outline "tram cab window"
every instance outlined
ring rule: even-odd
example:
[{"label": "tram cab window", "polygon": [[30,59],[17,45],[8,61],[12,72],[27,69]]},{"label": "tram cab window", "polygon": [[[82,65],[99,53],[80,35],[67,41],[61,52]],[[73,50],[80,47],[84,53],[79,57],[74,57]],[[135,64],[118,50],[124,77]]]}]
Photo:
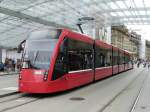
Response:
[{"label": "tram cab window", "polygon": [[24,46],[23,57],[22,56],[23,60],[22,61],[24,61],[24,59],[30,60],[29,61],[31,70],[32,69],[38,69],[49,70],[49,68],[51,64],[51,58],[54,51],[56,45],[58,41],[58,39],[61,33],[61,30],[57,30],[53,29],[55,30],[50,29],[52,30],[46,29],[48,30],[42,30],[34,31],[31,33],[26,41]]},{"label": "tram cab window", "polygon": [[98,46],[96,46],[96,52],[95,61],[95,65],[98,69],[98,67],[102,67],[111,66],[112,64],[112,54],[111,49],[102,48]]},{"label": "tram cab window", "polygon": [[81,41],[70,39],[68,39],[68,70],[70,71],[83,70],[88,69],[92,69],[93,57],[92,52],[93,48],[92,50],[93,47],[92,44],[89,44]]},{"label": "tram cab window", "polygon": [[60,44],[60,48],[55,64],[52,78],[54,80],[62,76],[68,72],[67,65],[67,39],[64,39],[61,45]]}]

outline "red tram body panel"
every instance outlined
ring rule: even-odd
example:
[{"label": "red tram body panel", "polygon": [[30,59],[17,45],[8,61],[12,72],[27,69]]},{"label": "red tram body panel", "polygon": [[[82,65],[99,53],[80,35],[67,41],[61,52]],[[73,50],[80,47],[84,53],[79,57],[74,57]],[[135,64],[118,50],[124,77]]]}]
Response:
[{"label": "red tram body panel", "polygon": [[[98,80],[112,75],[112,66],[110,65],[106,67],[96,67],[95,70],[95,80]],[[112,53],[111,49],[112,51],[112,46],[105,43],[101,41],[97,40],[95,40],[95,46],[100,47],[98,48],[103,48],[107,50],[110,50],[111,55]]]},{"label": "red tram body panel", "polygon": [[120,50],[118,48],[113,46],[112,50],[113,54],[112,52],[113,58],[113,65],[112,68],[113,68],[112,72],[113,70],[112,74],[115,75],[113,74],[118,74],[119,72],[119,67],[118,62],[119,64],[118,60],[119,62],[118,58],[118,54],[119,54],[118,50]]},{"label": "red tram body panel", "polygon": [[19,91],[29,93],[51,93],[56,92],[63,91],[93,82],[94,81],[99,80],[106,77],[111,76],[120,72],[126,71],[133,68],[131,61],[131,56],[128,52],[98,40],[94,40],[87,36],[80,34],[76,33],[66,29],[60,30],[49,30],[36,32],[30,35],[25,44],[22,60],[22,67],[19,76]]}]

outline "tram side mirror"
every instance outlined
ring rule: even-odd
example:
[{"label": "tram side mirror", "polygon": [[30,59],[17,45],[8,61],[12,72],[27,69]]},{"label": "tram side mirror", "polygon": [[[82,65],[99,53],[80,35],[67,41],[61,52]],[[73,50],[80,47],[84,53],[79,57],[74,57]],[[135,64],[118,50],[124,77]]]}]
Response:
[{"label": "tram side mirror", "polygon": [[19,44],[17,49],[17,53],[21,53],[21,52],[23,49],[21,44]]},{"label": "tram side mirror", "polygon": [[24,49],[24,45],[26,40],[23,41],[19,44],[17,49],[17,53],[22,53],[20,52]]}]

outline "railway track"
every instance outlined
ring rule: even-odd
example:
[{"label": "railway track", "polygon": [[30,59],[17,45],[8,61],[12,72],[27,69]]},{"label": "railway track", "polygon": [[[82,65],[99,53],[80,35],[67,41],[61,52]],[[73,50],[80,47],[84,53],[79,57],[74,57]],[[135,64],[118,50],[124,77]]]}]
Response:
[{"label": "railway track", "polygon": [[11,75],[9,76],[14,75],[18,75],[20,73],[15,72],[17,73],[10,73],[4,74],[0,74],[0,76],[8,76]]},{"label": "railway track", "polygon": [[11,92],[13,93],[10,93],[6,94],[1,96],[3,97],[0,97],[0,104],[14,100],[21,98],[25,96],[26,95],[18,92]]},{"label": "railway track", "polygon": [[3,109],[0,109],[0,112],[4,112],[9,110],[14,109],[21,106],[34,102],[41,99],[42,98],[38,98],[36,99],[35,99],[28,101],[24,103],[18,104],[14,106],[10,106]]},{"label": "railway track", "polygon": [[148,75],[146,75],[142,83],[142,86],[140,88],[140,90],[139,90],[135,100],[134,101],[132,106],[129,112],[134,112],[136,106],[139,100],[141,95],[142,95],[142,92],[146,83],[145,83],[147,79]]},{"label": "railway track", "polygon": [[147,74],[146,75],[147,71],[143,70],[139,73],[138,74],[135,78],[132,79],[132,80],[128,85],[117,94],[112,98],[99,110],[97,111],[99,112],[103,112],[116,100],[119,96],[123,94],[123,92],[127,90],[140,76],[140,74],[144,74],[145,76],[142,82],[141,86],[135,99],[133,103],[129,112],[133,112],[138,101],[143,89],[145,83],[144,83],[147,78],[148,75]]},{"label": "railway track", "polygon": [[45,97],[42,96],[29,94],[25,94],[16,92],[17,93],[8,94],[10,95],[1,96],[0,99],[0,112],[4,112],[18,107],[31,103],[41,99]]},{"label": "railway track", "polygon": [[14,92],[9,93],[1,95],[0,94],[0,99],[5,97],[17,94],[18,94],[20,93],[16,91]]}]

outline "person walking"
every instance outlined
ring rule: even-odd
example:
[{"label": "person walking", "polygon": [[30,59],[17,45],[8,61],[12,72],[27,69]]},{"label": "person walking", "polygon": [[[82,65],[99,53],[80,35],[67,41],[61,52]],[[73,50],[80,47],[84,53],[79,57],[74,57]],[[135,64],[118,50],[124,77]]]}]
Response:
[{"label": "person walking", "polygon": [[148,61],[148,68],[150,68],[150,61]]},{"label": "person walking", "polygon": [[140,66],[140,62],[138,62],[137,65],[138,69]]}]

